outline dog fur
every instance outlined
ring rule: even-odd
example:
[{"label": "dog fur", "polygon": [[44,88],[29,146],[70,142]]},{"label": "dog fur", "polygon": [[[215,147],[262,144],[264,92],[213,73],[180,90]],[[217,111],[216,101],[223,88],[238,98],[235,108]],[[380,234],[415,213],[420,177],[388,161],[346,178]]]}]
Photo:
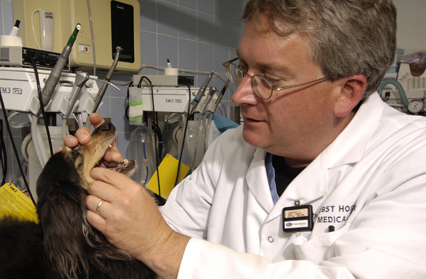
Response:
[{"label": "dog fur", "polygon": [[91,169],[95,167],[108,167],[129,175],[136,165],[133,161],[117,164],[110,164],[102,162],[102,158],[116,136],[115,127],[110,123],[105,123],[93,132],[91,142],[86,145],[80,145],[74,148],[65,147],[62,151],[53,155],[44,168],[37,181],[37,211],[40,223],[24,222],[10,218],[0,221],[0,278],[5,279],[32,278],[59,279],[103,278],[120,279],[138,278],[142,279],[155,278],[155,274],[141,262],[132,258],[126,253],[117,249],[98,231],[87,223],[85,216],[86,211],[85,199],[88,187],[93,181],[89,174]]}]

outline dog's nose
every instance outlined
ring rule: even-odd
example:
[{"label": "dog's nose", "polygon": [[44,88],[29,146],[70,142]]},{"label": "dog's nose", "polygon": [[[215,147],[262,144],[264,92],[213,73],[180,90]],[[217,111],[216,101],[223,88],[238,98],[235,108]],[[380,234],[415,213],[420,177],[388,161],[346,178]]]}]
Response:
[{"label": "dog's nose", "polygon": [[107,122],[103,124],[102,127],[102,131],[109,131],[114,129],[114,125],[110,122]]}]

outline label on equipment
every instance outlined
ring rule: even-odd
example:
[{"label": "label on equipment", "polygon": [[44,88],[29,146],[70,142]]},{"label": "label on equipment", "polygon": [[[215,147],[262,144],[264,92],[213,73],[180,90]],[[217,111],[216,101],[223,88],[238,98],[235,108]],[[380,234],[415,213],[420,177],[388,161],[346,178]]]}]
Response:
[{"label": "label on equipment", "polygon": [[22,220],[31,221],[38,223],[38,217],[35,206],[30,198],[29,198],[12,184],[10,183],[5,183],[0,189],[0,218],[5,218],[3,217],[10,216],[15,217]]}]

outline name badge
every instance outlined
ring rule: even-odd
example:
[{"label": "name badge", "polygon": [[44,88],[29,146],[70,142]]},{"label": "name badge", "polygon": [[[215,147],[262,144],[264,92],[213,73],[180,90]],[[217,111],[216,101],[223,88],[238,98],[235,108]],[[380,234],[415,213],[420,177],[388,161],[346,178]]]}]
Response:
[{"label": "name badge", "polygon": [[299,206],[287,207],[283,208],[282,212],[283,224],[283,228],[284,232],[312,231],[313,227],[313,220],[312,205],[301,205]]}]

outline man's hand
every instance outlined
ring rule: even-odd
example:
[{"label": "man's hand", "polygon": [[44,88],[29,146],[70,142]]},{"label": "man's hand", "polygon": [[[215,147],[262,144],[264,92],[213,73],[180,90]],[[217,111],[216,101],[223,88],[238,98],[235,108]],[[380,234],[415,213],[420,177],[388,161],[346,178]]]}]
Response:
[{"label": "man's hand", "polygon": [[[90,142],[91,138],[91,133],[90,129],[86,127],[82,127],[77,130],[75,136],[69,135],[64,139],[64,144],[69,147],[74,147],[80,144],[84,145]],[[111,148],[105,153],[104,160],[108,162],[123,162],[123,157],[119,151],[115,141],[114,141]],[[92,113],[89,117],[90,122],[91,122],[95,129],[106,121],[100,115],[96,113]],[[55,151],[58,152],[64,148],[60,147]]]},{"label": "man's hand", "polygon": [[[96,168],[91,171],[91,175],[96,181],[88,189],[89,194],[86,199],[87,212],[86,216],[89,223],[105,235],[110,242],[146,264],[158,274],[164,278],[176,278],[179,268],[189,237],[177,233],[170,228],[163,218],[152,198],[143,187],[124,175],[104,168]],[[77,130],[75,136],[68,135],[63,142],[69,147],[74,147],[80,144],[88,144],[91,139],[91,132],[86,126]],[[122,162],[123,158],[114,141],[111,148],[105,154],[103,158],[107,161]],[[95,129],[106,121],[97,113],[92,113],[89,118]],[[58,147],[57,152],[63,149]],[[98,209],[100,201],[102,202]]]},{"label": "man's hand", "polygon": [[91,172],[91,176],[96,180],[88,189],[89,194],[86,199],[87,211],[87,221],[104,235],[116,247],[125,251],[134,257],[142,261],[163,278],[176,278],[178,273],[181,261],[189,238],[172,230],[164,220],[153,199],[142,186],[122,174],[103,168],[94,168]]}]

